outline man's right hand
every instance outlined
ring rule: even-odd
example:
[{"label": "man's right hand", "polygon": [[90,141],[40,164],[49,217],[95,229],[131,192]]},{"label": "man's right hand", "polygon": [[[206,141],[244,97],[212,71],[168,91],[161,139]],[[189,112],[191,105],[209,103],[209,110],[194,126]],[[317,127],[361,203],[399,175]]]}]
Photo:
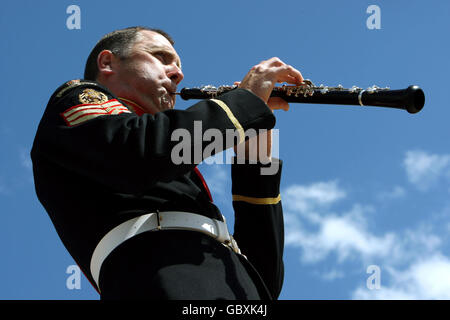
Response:
[{"label": "man's right hand", "polygon": [[289,109],[287,102],[278,98],[270,98],[270,95],[276,83],[282,83],[284,82],[295,85],[300,85],[303,81],[303,76],[299,71],[291,66],[286,64],[278,58],[275,57],[264,61],[253,67],[250,70],[241,82],[240,81],[239,87],[250,91],[262,99],[272,110],[277,109]]}]

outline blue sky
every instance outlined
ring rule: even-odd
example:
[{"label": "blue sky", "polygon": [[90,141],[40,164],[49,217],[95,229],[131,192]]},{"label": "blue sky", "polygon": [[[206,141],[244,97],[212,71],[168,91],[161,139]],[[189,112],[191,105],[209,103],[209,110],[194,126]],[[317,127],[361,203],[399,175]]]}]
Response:
[{"label": "blue sky", "polygon": [[[61,243],[47,215],[35,196],[29,153],[37,126],[49,98],[55,88],[65,81],[82,77],[85,60],[96,41],[108,31],[134,25],[145,25],[166,30],[176,41],[175,48],[181,56],[185,77],[180,87],[229,84],[241,80],[250,68],[262,60],[275,56],[298,69],[316,84],[368,87],[374,84],[400,89],[412,84],[420,85],[426,94],[426,105],[420,113],[412,115],[402,110],[345,106],[292,104],[289,112],[276,112],[279,134],[279,153],[284,162],[281,196],[284,208],[286,229],[285,280],[280,299],[450,299],[450,168],[449,127],[450,109],[448,98],[450,1],[367,1],[359,0],[327,1],[159,1],[21,1],[2,1],[0,25],[2,31],[1,92],[3,103],[0,121],[0,211],[2,219],[0,226],[0,299],[99,299],[85,277],[81,278],[80,288],[68,289],[67,282],[71,274],[66,272],[74,262]],[[202,164],[200,168],[209,183],[215,201],[232,224],[230,165]],[[76,4],[81,10],[81,29],[68,29],[66,8]],[[380,7],[380,29],[369,29],[366,24],[372,13],[366,11],[371,4]],[[367,286],[367,279],[375,274],[366,272],[370,266],[377,268],[380,287]],[[179,100],[176,107],[183,109],[194,103]]]}]

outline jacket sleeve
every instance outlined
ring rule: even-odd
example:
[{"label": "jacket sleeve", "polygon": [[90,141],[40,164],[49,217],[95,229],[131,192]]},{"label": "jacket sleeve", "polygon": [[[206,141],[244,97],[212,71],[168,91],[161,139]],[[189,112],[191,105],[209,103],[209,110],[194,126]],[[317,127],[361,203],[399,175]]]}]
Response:
[{"label": "jacket sleeve", "polygon": [[[207,129],[212,129],[221,134],[222,142],[210,155],[220,152],[237,142],[224,136],[231,130],[237,131],[240,138],[246,137],[242,133],[249,128],[260,129],[264,128],[269,129],[275,125],[275,119],[271,111],[261,99],[244,89],[236,89],[215,99],[203,100],[184,110],[167,110],[154,115],[146,114],[139,116],[128,110],[122,102],[105,88],[94,82],[81,81],[75,84],[60,87],[51,97],[37,131],[31,154],[33,159],[45,160],[101,183],[107,187],[124,193],[141,193],[158,181],[167,181],[194,168],[204,158],[203,151],[210,142],[203,139],[203,134]],[[185,145],[180,154],[190,153],[189,161],[178,163],[173,162],[173,150],[178,148]],[[84,93],[92,96],[92,92],[103,99],[93,99],[92,103],[82,98]],[[176,131],[183,134],[176,139]]]},{"label": "jacket sleeve", "polygon": [[234,236],[242,253],[246,256],[260,274],[273,299],[277,299],[281,291],[284,277],[283,251],[284,245],[284,226],[280,192],[280,185],[282,161],[274,158],[269,166],[273,166],[275,174],[261,174],[264,166],[260,164],[232,164],[232,183],[233,205],[235,212]]}]

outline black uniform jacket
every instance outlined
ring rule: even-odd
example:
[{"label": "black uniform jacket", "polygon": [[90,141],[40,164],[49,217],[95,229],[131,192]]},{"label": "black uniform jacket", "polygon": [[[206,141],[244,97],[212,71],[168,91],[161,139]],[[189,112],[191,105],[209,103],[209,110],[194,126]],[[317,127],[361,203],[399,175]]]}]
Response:
[{"label": "black uniform jacket", "polygon": [[[197,163],[174,164],[171,157],[172,150],[180,141],[173,141],[172,134],[175,129],[184,129],[194,136],[194,121],[201,121],[202,131],[212,128],[219,129],[224,136],[222,149],[233,146],[225,144],[225,134],[227,129],[237,130],[241,133],[249,128],[260,129],[271,129],[275,123],[275,117],[265,103],[247,90],[237,89],[212,100],[203,100],[185,110],[167,110],[154,115],[138,113],[131,103],[117,97],[96,82],[81,80],[72,80],[59,87],[51,97],[38,128],[31,153],[37,196],[49,215],[61,240],[88,279],[93,283],[89,267],[92,254],[97,244],[107,232],[124,221],[149,212],[174,210],[191,212],[222,220],[219,210],[211,200],[206,185],[196,169],[196,164],[204,159],[194,159]],[[251,277],[257,287],[262,298],[277,298],[281,289],[283,278],[283,220],[279,191],[281,167],[275,175],[260,175],[261,164],[232,164],[232,187],[235,216],[234,236],[242,252],[248,260],[241,258],[232,260],[247,264],[245,270],[257,270]],[[212,143],[195,136],[190,143],[192,154]],[[148,239],[145,247],[139,249],[142,255],[152,255],[152,242]],[[236,255],[215,240],[203,234],[210,241]],[[261,287],[265,287],[270,295],[261,294]],[[171,230],[151,233],[169,234]],[[176,235],[189,233],[193,231],[179,231]],[[123,277],[118,270],[114,277]],[[156,262],[164,257],[152,257]],[[170,256],[171,252],[165,251],[164,256]],[[100,288],[103,280],[100,275]]]}]

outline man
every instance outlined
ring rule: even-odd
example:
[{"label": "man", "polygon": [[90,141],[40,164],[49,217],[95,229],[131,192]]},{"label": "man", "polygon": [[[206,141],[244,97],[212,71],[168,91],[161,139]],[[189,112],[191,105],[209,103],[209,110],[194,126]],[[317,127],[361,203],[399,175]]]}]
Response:
[{"label": "man", "polygon": [[[241,134],[248,129],[272,129],[276,121],[271,109],[288,108],[287,102],[268,98],[276,82],[301,83],[303,79],[300,72],[276,58],[264,61],[251,69],[236,89],[215,99],[201,101],[186,110],[174,110],[176,88],[183,78],[180,59],[174,48],[172,39],[163,31],[141,27],[132,27],[110,33],[97,43],[87,61],[84,80],[72,80],[58,88],[50,99],[39,126],[31,152],[37,195],[50,217],[64,245],[103,299],[277,299],[283,282],[283,221],[279,190],[281,169],[274,175],[261,175],[262,162],[232,165],[232,187],[235,216],[234,238],[228,234],[223,216],[213,202],[207,186],[194,162],[175,165],[171,158],[171,151],[176,143],[170,138],[175,130],[182,129],[194,134],[194,121],[201,121],[202,129],[237,130],[246,151],[243,156],[252,158],[254,152]],[[193,138],[192,150],[205,147],[207,143]],[[266,140],[270,152],[270,134]],[[236,147],[235,142],[222,148]]]}]

